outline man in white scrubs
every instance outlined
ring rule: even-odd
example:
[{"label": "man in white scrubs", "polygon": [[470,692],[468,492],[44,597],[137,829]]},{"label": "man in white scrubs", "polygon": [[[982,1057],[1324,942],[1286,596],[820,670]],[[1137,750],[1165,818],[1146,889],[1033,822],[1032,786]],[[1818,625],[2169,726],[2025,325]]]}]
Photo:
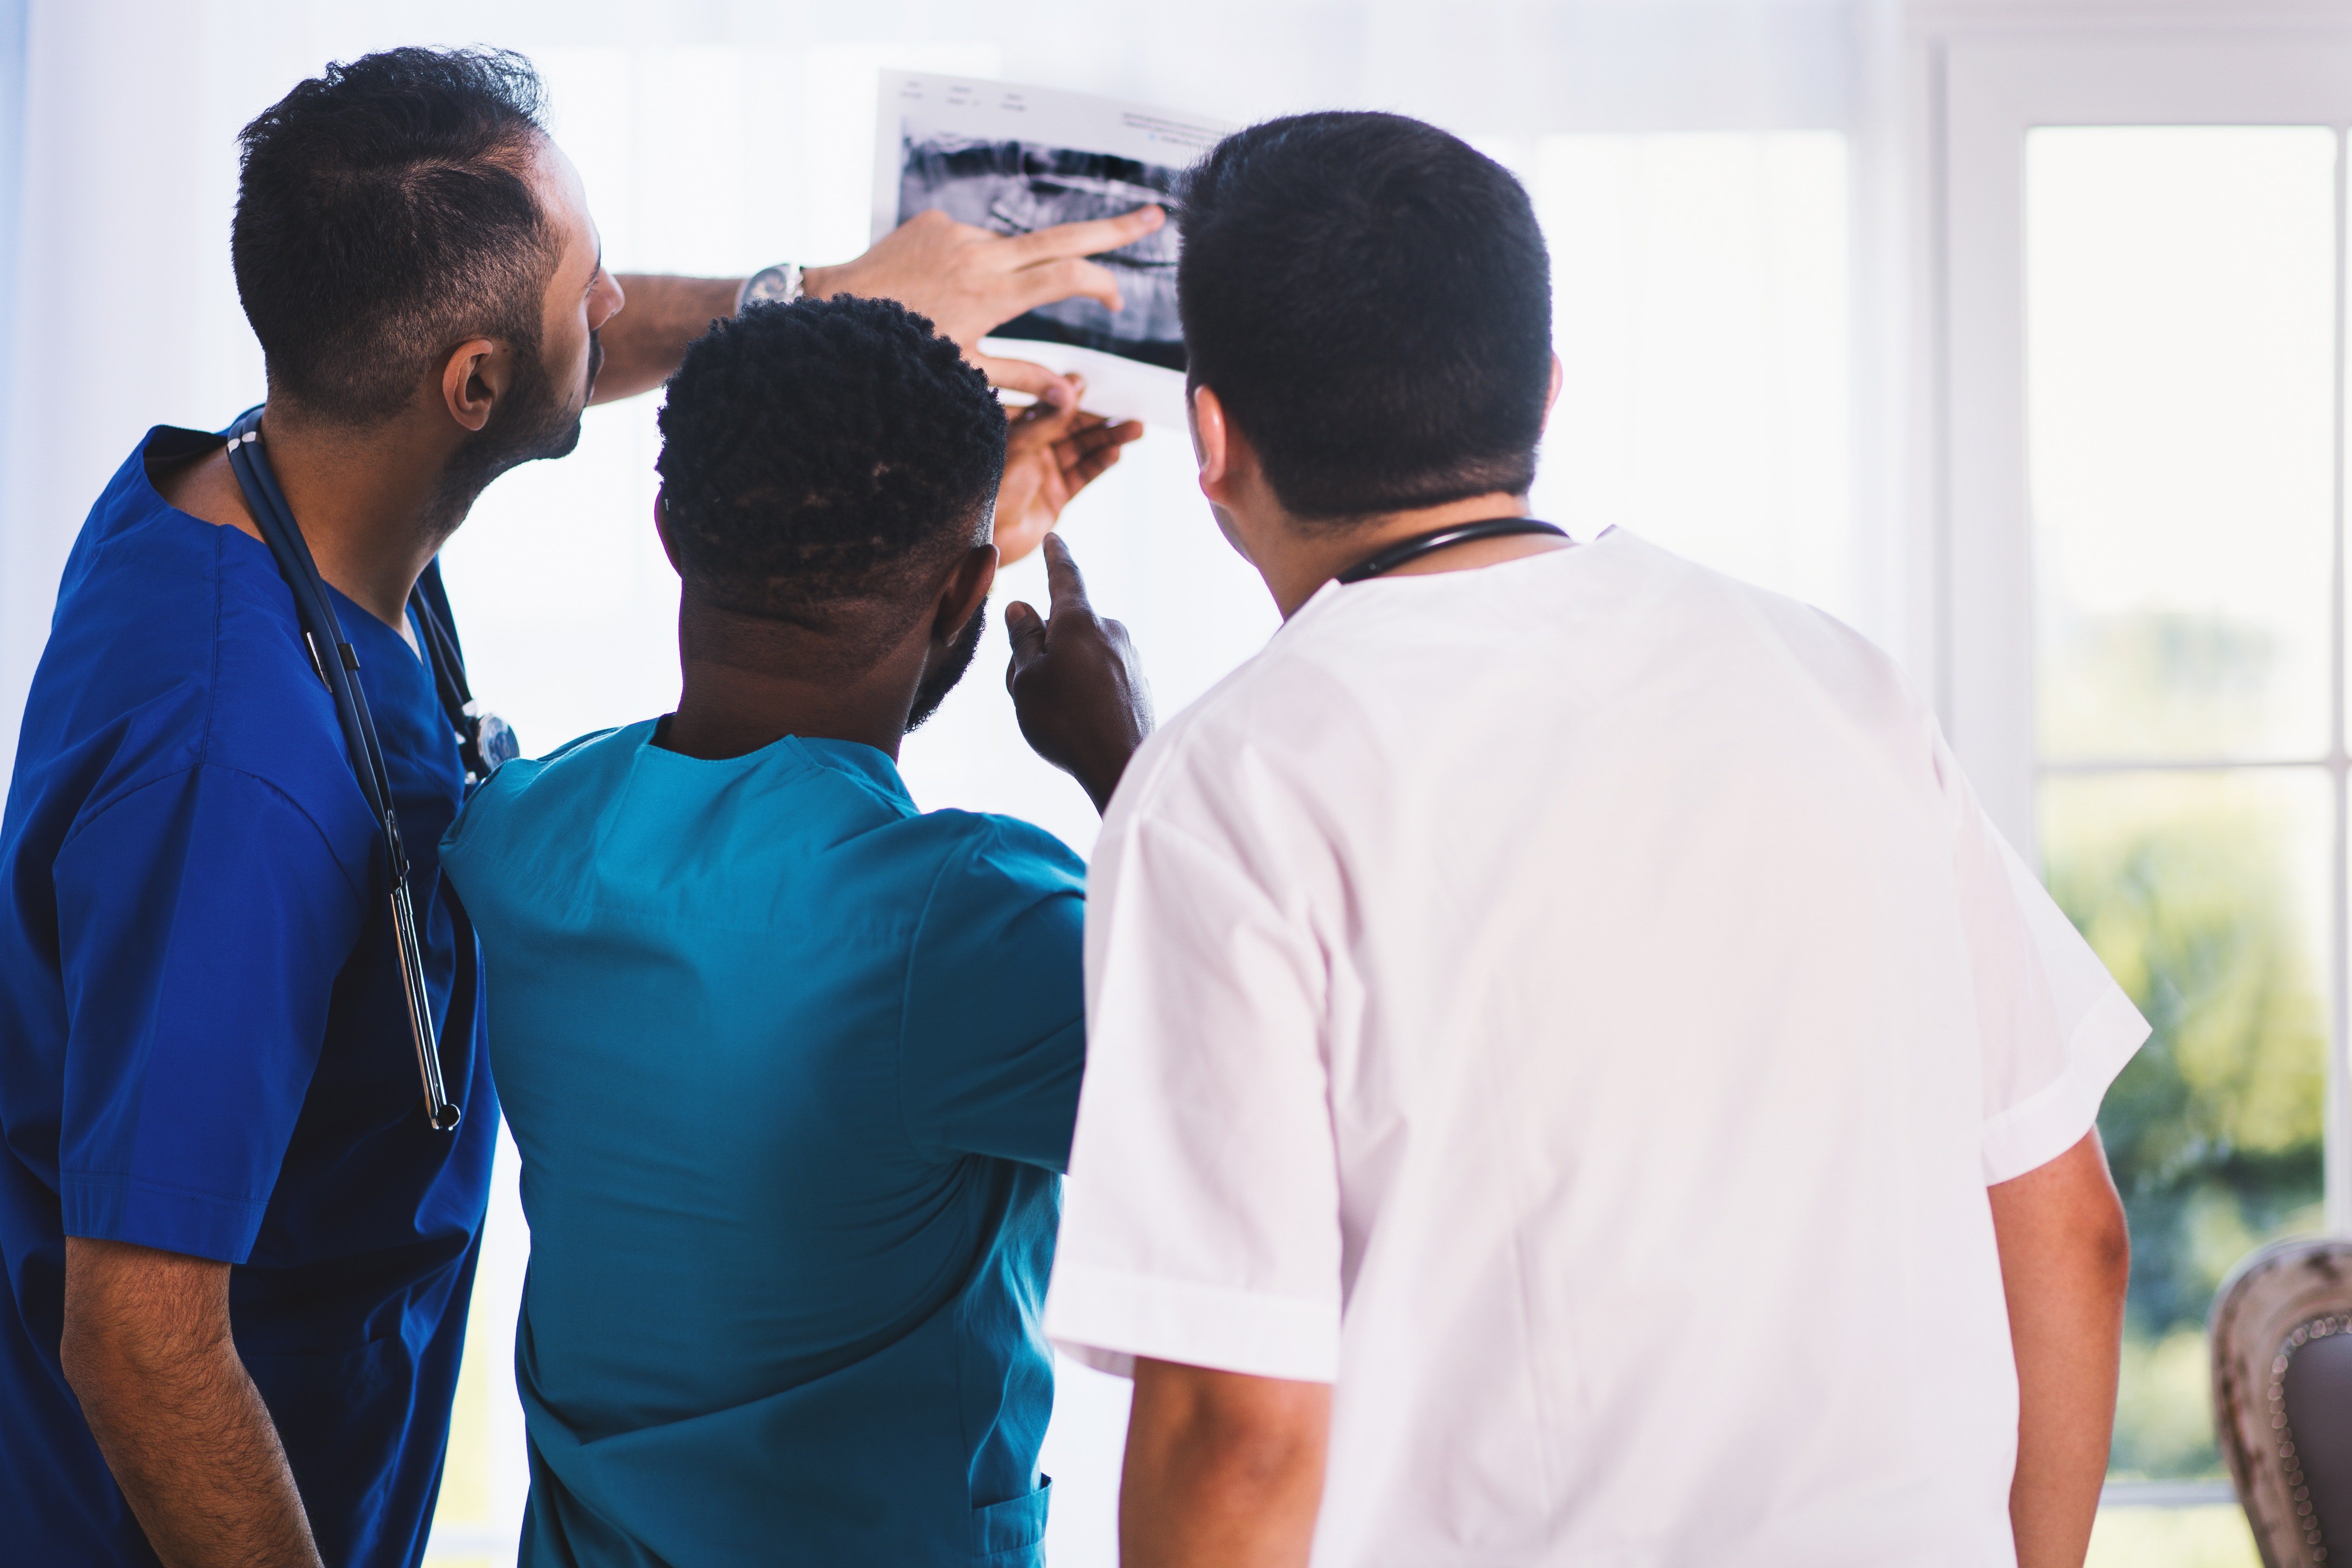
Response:
[{"label": "man in white scrubs", "polygon": [[2093,1119],[2147,1026],[1985,817],[1927,711],[1883,653],[1825,615],[1683,562],[1622,527],[1580,546],[1520,521],[1555,378],[1546,251],[1525,194],[1507,172],[1451,136],[1394,115],[1322,114],[1259,125],[1222,143],[1194,177],[1180,277],[1202,490],[1286,618],[1265,651],[1144,745],[1118,791],[1093,863],[1087,928],[1089,1054],[1046,1330],[1074,1354],[1136,1379],[1120,1523],[1126,1564],[1809,1568],[2080,1564],[2108,1451],[2128,1246]]}]

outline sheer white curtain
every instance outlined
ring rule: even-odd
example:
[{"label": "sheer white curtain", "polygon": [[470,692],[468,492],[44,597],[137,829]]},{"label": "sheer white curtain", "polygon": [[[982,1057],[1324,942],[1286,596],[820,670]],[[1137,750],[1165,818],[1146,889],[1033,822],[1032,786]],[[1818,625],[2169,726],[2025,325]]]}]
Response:
[{"label": "sheer white curtain", "polygon": [[[142,5],[33,0],[16,345],[0,535],[0,752],[7,755],[63,558],[91,498],[150,423],[219,426],[262,394],[260,358],[238,314],[226,253],[236,126],[324,61],[398,42],[494,42],[530,53],[550,80],[555,132],[580,165],[614,268],[740,273],[774,259],[838,260],[864,244],[877,68],[956,70],[1145,100],[1242,121],[1308,107],[1391,107],[1454,128],[1518,170],[1537,197],[1552,243],[1566,387],[1548,443],[1536,508],[1585,536],[1618,525],[1831,607],[1907,655],[1923,645],[1916,552],[1890,501],[1904,487],[1883,457],[1900,437],[1898,200],[1885,200],[1892,0],[1224,0],[1005,21],[1003,8],[595,0],[160,0]],[[675,695],[675,584],[651,536],[652,400],[592,412],[579,453],[500,480],[446,557],[478,691],[514,721],[530,749],[661,711]],[[1133,628],[1164,714],[1190,700],[1260,644],[1276,623],[1262,590],[1206,519],[1181,437],[1155,431],[1070,511],[1066,527],[1099,604]],[[447,1559],[509,1556],[523,1475],[507,1362],[524,1250],[509,1157],[502,1168],[435,1552]],[[919,802],[1016,812],[1087,847],[1094,816],[1079,791],[1021,746],[992,658],[908,748],[904,768]],[[1063,1568],[1108,1563],[1125,1385],[1067,1368],[1045,1468],[1056,1478],[1052,1548]],[[999,600],[1041,590],[1034,563],[1006,573]]]}]

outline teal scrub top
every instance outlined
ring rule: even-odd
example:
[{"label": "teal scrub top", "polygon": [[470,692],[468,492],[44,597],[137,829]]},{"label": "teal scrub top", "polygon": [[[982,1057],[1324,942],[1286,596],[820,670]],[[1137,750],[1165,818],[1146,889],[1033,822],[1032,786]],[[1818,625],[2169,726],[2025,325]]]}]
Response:
[{"label": "teal scrub top", "polygon": [[519,1149],[531,1250],[515,1358],[532,1462],[524,1564],[1033,1564],[1041,1563],[1048,1484],[1034,1468],[1052,1400],[1052,1362],[1038,1327],[1083,1062],[1083,863],[1049,834],[1002,816],[916,810],[888,757],[859,743],[788,737],[744,758],[706,762],[661,749],[651,721],[499,769],[451,828],[442,856],[484,944],[493,1073]]}]

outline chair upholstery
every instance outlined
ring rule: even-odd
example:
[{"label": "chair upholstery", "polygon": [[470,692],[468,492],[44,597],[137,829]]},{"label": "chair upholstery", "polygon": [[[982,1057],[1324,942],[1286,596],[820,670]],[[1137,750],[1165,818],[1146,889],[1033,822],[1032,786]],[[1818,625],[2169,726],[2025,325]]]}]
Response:
[{"label": "chair upholstery", "polygon": [[2217,1436],[2265,1568],[2297,1568],[2336,1561],[2352,1565],[2352,1241],[2304,1239],[2278,1243],[2257,1252],[2239,1266],[2216,1297],[2210,1324]]}]

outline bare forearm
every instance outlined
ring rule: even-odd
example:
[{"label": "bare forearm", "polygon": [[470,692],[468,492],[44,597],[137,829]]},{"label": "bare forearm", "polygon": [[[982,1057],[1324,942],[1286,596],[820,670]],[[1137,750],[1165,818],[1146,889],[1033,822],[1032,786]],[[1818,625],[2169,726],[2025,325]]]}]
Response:
[{"label": "bare forearm", "polygon": [[705,279],[662,275],[621,275],[618,279],[626,301],[600,332],[604,358],[591,401],[604,404],[656,388],[679,366],[688,345],[708,330],[712,321],[732,315],[740,279]]},{"label": "bare forearm", "polygon": [[[805,269],[802,285],[807,298],[828,299],[838,293],[897,300],[931,321],[971,356],[984,333],[1041,304],[1079,295],[1118,309],[1119,297],[1110,271],[1083,258],[1116,250],[1157,229],[1164,220],[1163,209],[1150,205],[1117,218],[1091,220],[1008,237],[954,223],[938,211],[920,214],[852,261]],[[660,275],[621,275],[625,303],[600,331],[605,358],[591,401],[610,402],[652,390],[678,367],[687,346],[718,319],[731,315],[741,281]],[[976,360],[998,384],[1041,396],[1055,377],[1042,368],[1017,361]]]},{"label": "bare forearm", "polygon": [[2127,1235],[2095,1133],[2052,1164],[1991,1190],[2020,1389],[2019,1447],[2010,1504],[2021,1568],[2079,1568],[2086,1552],[2109,1457],[2129,1258]]},{"label": "bare forearm", "polygon": [[[70,1240],[66,1327],[61,1350],[66,1373],[94,1437],[156,1553],[169,1568],[317,1568],[320,1561],[276,1427],[234,1345],[226,1308],[226,1265],[217,1268],[219,1289],[140,1266],[170,1254]],[[109,1248],[93,1263],[91,1248]]]},{"label": "bare forearm", "polygon": [[2118,1306],[2076,1300],[2056,1301],[2037,1314],[2040,1322],[2021,1334],[2019,1353],[2021,1396],[2018,1458],[2010,1503],[2021,1568],[2079,1568],[2087,1551],[2108,1461],[2116,1394],[2121,1311]]},{"label": "bare forearm", "polygon": [[1328,1385],[1255,1378],[1139,1360],[1120,1495],[1120,1560],[1125,1568],[1303,1568],[1308,1558],[1323,1484],[1330,1394]]}]

